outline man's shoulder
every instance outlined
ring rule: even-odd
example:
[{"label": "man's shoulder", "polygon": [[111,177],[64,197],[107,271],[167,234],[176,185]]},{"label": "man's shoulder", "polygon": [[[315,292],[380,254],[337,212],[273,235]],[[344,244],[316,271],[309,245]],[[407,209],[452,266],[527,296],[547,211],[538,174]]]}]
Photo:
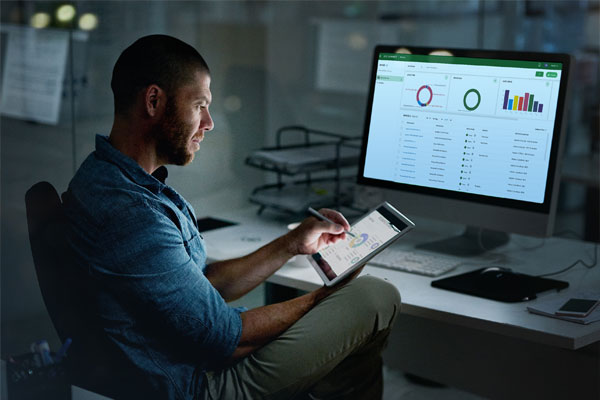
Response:
[{"label": "man's shoulder", "polygon": [[63,196],[67,210],[89,210],[99,217],[104,218],[109,215],[114,215],[116,211],[135,206],[141,206],[147,204],[144,188],[136,183],[122,170],[116,165],[101,159],[100,160],[93,152],[83,163],[71,181],[67,191]]}]

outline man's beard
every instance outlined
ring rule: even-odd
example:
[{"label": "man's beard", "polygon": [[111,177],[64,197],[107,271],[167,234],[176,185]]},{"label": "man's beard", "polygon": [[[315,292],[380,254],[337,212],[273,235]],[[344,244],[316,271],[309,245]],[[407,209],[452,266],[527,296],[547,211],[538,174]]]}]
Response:
[{"label": "man's beard", "polygon": [[174,98],[170,97],[167,100],[165,112],[163,120],[154,130],[153,135],[156,141],[156,152],[159,159],[167,164],[177,165],[182,166],[191,163],[194,157],[194,153],[188,150],[188,146],[189,136],[186,132],[187,128],[186,124],[180,120],[178,112]]}]

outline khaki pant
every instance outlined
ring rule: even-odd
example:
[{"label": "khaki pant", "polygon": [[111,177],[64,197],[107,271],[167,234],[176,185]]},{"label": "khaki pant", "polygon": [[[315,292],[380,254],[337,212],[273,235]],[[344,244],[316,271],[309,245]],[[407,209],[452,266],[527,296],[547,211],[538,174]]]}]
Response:
[{"label": "khaki pant", "polygon": [[400,295],[394,286],[380,279],[365,275],[354,280],[321,302],[279,337],[270,343],[226,370],[206,372],[204,398],[209,399],[347,399],[380,399],[383,391],[381,352],[400,308]]}]

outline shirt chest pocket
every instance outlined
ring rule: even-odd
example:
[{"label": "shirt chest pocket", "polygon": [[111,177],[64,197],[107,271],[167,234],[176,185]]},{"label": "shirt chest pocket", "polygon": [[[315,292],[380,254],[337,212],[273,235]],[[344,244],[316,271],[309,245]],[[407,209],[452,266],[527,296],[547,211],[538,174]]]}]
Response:
[{"label": "shirt chest pocket", "polygon": [[183,213],[187,210],[178,208],[174,202],[169,208],[171,220],[176,224],[178,229],[181,233],[181,235],[185,249],[189,257],[199,266],[203,265],[206,261],[206,256],[205,249],[202,237],[198,231],[197,227],[191,218],[193,218],[193,213],[189,211],[190,217]]},{"label": "shirt chest pocket", "polygon": [[196,264],[200,265],[204,264],[206,260],[206,256],[203,241],[201,236],[196,229],[190,230],[184,234],[184,244],[186,251],[190,257]]},{"label": "shirt chest pocket", "polygon": [[186,250],[190,256],[192,255],[194,251],[198,251],[199,249],[199,233],[188,230],[186,230],[183,232],[184,245],[186,249]]}]

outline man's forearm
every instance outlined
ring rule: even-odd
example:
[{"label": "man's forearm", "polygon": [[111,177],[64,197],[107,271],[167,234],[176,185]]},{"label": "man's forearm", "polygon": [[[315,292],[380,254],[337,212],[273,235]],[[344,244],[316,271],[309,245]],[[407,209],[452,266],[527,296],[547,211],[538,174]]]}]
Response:
[{"label": "man's forearm", "polygon": [[206,277],[226,301],[232,301],[244,295],[264,281],[290,259],[294,254],[290,252],[288,238],[284,235],[254,252],[246,256],[234,259],[216,262],[207,266],[205,273]]},{"label": "man's forearm", "polygon": [[279,336],[284,332],[319,302],[336,289],[323,287],[299,297],[283,302],[256,308],[248,311],[241,314],[242,320],[242,335],[238,346],[228,361],[232,362],[245,357]]},{"label": "man's forearm", "polygon": [[251,290],[271,275],[293,256],[300,254],[313,254],[325,247],[345,238],[344,229],[350,229],[350,225],[342,215],[335,211],[322,208],[322,213],[335,222],[321,221],[313,217],[307,218],[296,228],[286,234],[247,256],[232,260],[222,261],[210,265],[205,269],[205,274],[208,279],[226,301],[237,299]]}]

